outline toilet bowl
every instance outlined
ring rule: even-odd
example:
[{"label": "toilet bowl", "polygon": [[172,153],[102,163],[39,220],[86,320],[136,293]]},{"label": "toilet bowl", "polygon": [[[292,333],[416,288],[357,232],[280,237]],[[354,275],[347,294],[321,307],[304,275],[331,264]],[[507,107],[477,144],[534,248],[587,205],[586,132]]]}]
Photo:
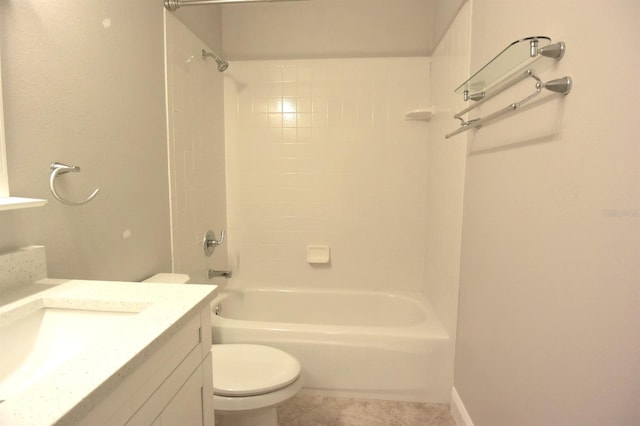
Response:
[{"label": "toilet bowl", "polygon": [[[300,376],[301,365],[296,358],[285,352],[268,346],[251,344],[215,344],[211,346],[214,397],[213,401],[216,426],[278,426],[276,407],[295,395],[302,388],[302,380]],[[148,278],[145,282],[180,284],[188,281],[190,276],[183,274],[173,274],[161,273]]]},{"label": "toilet bowl", "polygon": [[223,426],[278,426],[276,407],[296,394],[302,386],[300,375],[300,365],[297,359],[285,352],[268,346],[248,344],[214,344],[211,348],[213,368],[214,410],[216,417],[216,425]]}]

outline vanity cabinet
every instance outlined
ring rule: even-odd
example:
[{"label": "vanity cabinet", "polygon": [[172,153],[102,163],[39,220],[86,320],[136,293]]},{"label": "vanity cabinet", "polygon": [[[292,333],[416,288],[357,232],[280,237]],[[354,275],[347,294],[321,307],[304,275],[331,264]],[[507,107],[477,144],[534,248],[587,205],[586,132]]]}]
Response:
[{"label": "vanity cabinet", "polygon": [[211,377],[211,354],[209,354],[202,364],[197,368],[171,400],[164,408],[161,413],[151,425],[156,426],[193,425],[213,425],[213,407],[209,406],[204,394],[212,395],[212,389],[208,390],[206,384],[206,377]]},{"label": "vanity cabinet", "polygon": [[214,426],[211,348],[211,311],[209,305],[184,321],[184,325],[178,328],[176,332],[166,338],[148,358],[139,362],[134,371],[126,375],[126,379],[81,421],[82,425],[179,425],[189,426],[193,425]]}]

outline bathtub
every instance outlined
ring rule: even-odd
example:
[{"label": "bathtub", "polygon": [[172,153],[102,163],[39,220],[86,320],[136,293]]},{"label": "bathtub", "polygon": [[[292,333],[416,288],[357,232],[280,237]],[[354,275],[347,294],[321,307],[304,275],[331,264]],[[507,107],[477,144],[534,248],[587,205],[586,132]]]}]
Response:
[{"label": "bathtub", "polygon": [[211,304],[216,311],[212,323],[212,335],[214,343],[257,343],[279,348],[297,357],[301,364],[305,390],[312,393],[345,397],[427,402],[448,402],[451,388],[453,361],[453,349],[451,339],[427,303],[418,297],[379,292],[334,290],[282,289],[261,289],[224,290]]}]

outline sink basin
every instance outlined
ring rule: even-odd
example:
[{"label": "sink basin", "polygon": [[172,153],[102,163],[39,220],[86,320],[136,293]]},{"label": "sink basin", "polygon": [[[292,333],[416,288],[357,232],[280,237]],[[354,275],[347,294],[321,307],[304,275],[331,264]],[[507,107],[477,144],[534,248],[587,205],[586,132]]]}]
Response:
[{"label": "sink basin", "polygon": [[0,347],[2,351],[0,366],[0,401],[6,400],[14,394],[38,380],[78,354],[90,344],[108,333],[114,332],[124,326],[125,322],[139,312],[129,312],[60,307],[60,302],[54,306],[42,299],[37,299],[26,306],[20,307],[19,312],[8,312],[0,317]]}]

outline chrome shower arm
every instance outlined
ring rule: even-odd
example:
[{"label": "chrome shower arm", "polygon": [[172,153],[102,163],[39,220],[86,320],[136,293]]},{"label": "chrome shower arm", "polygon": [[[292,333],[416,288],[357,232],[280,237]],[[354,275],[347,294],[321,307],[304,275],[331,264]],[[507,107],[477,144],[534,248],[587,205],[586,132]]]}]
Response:
[{"label": "chrome shower arm", "polygon": [[208,52],[204,49],[202,49],[202,60],[207,59],[205,58],[210,57],[214,59],[218,65],[218,70],[219,72],[223,72],[229,67],[229,63],[218,56],[214,53],[212,52]]}]

